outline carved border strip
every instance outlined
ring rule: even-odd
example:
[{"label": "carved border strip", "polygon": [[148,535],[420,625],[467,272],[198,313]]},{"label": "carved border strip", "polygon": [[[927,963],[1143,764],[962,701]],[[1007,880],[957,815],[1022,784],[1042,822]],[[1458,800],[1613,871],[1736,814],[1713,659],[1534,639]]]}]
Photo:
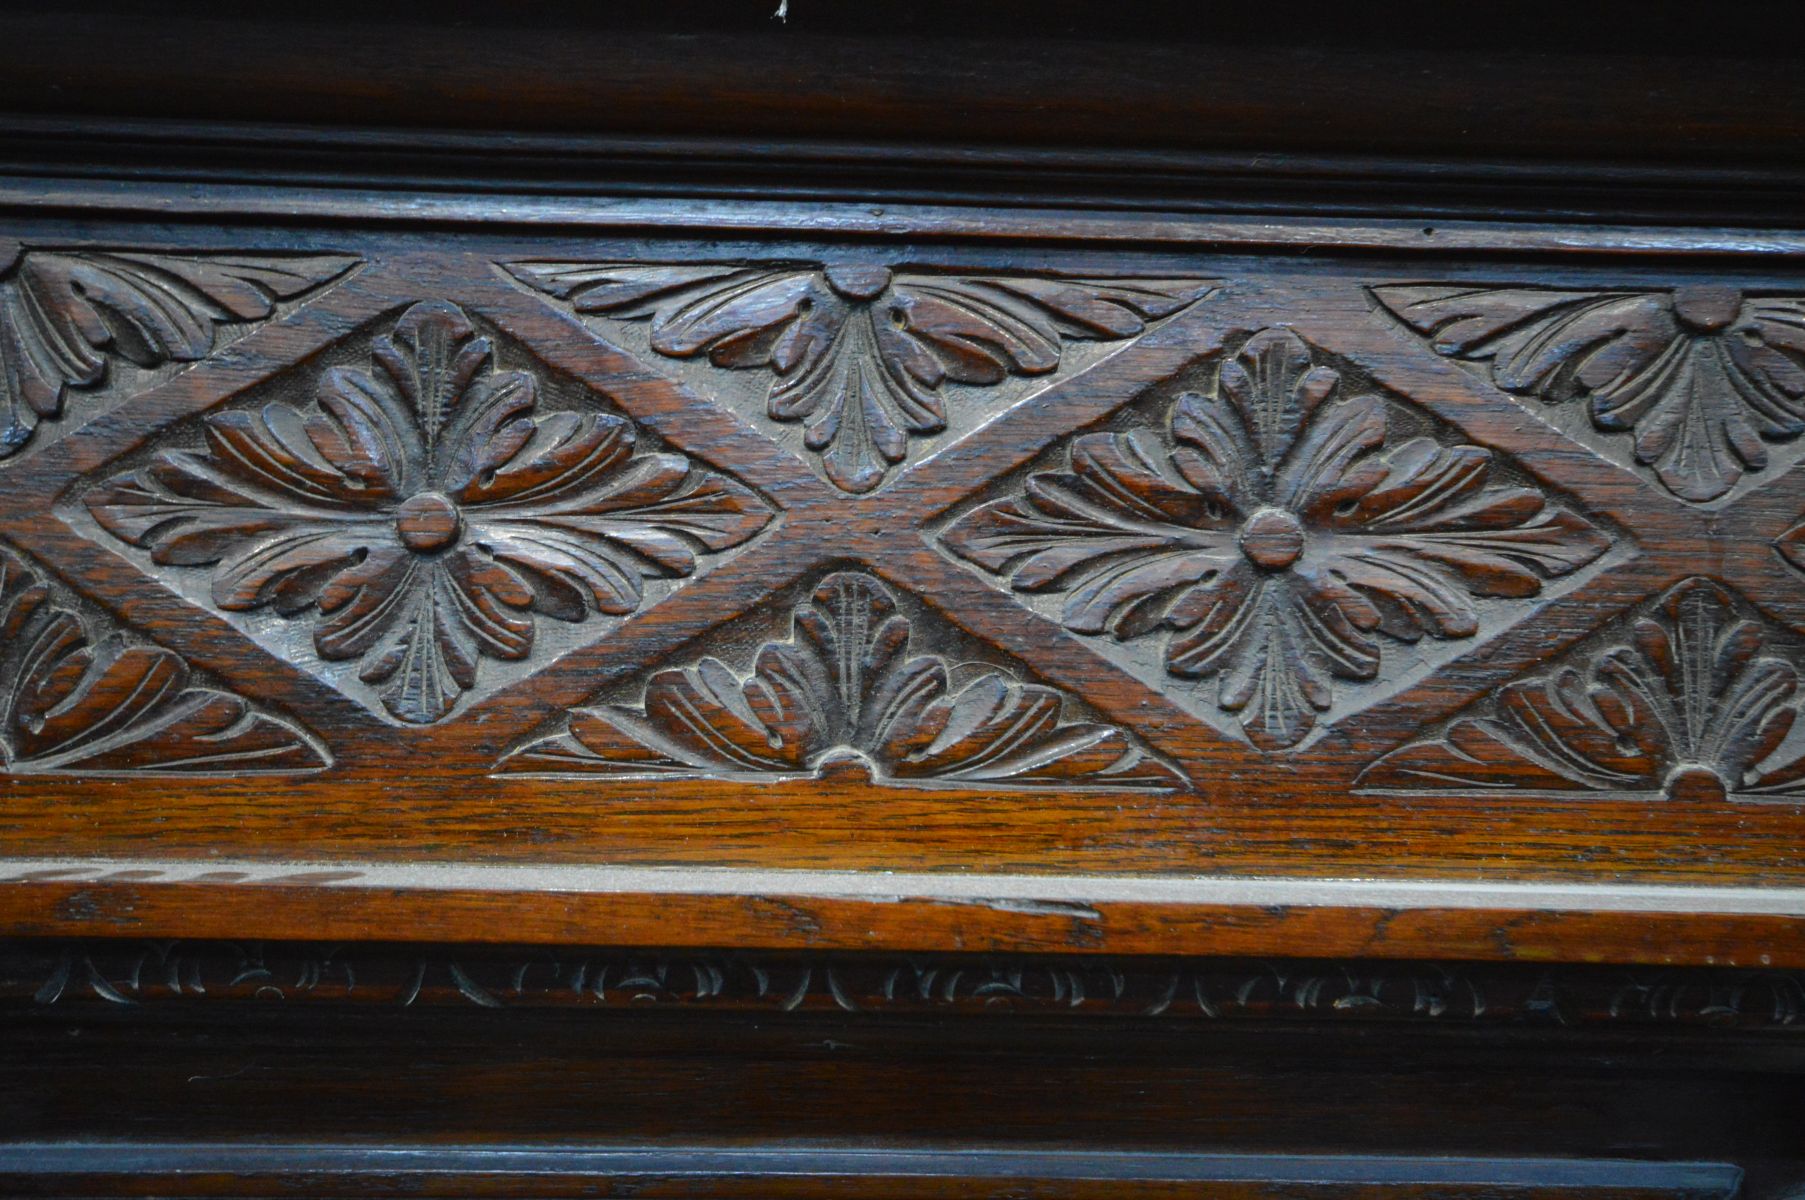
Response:
[{"label": "carved border strip", "polygon": [[1111,960],[1094,957],[784,955],[655,950],[375,946],[347,947],[293,942],[19,942],[0,950],[0,1005],[225,1005],[276,1002],[545,1009],[655,1008],[718,1011],[977,1014],[986,1013],[1208,1020],[1369,1020],[1456,1024],[1708,1026],[1805,1032],[1805,976],[1795,972],[1579,967],[1558,968],[1314,960]]},{"label": "carved border strip", "polygon": [[[803,207],[790,198],[706,198],[686,203],[678,213],[662,198],[500,192],[476,196],[426,191],[403,192],[405,205],[339,188],[277,185],[259,176],[254,186],[204,190],[189,183],[137,180],[126,190],[107,180],[0,178],[0,206],[28,213],[73,207],[120,220],[142,216],[354,220],[379,228],[467,226],[491,230],[535,229],[638,235],[649,227],[729,236],[736,233],[814,235],[825,223],[840,235],[889,238],[1021,239],[1073,244],[1192,247],[1216,245],[1256,251],[1339,250],[1445,257],[1452,253],[1559,253],[1570,257],[1619,259],[1627,248],[1643,255],[1754,261],[1805,259],[1805,239],[1787,231],[1684,227],[1676,225],[1584,225],[1465,219],[1418,227],[1308,213],[1256,214],[1168,211],[1155,214],[1059,211],[1058,233],[1049,233],[1045,211],[923,203],[874,206],[867,186],[857,201],[829,200]],[[1013,149],[1007,167],[1019,178],[1020,161]]]}]

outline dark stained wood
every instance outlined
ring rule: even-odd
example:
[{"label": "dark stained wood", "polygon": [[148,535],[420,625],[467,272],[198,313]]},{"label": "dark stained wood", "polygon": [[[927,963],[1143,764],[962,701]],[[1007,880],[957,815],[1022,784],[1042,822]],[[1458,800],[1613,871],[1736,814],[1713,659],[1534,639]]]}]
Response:
[{"label": "dark stained wood", "polygon": [[1310,1156],[1267,1157],[1117,1153],[1066,1157],[988,1152],[756,1152],[684,1148],[634,1152],[557,1151],[532,1148],[384,1148],[298,1147],[275,1151],[211,1145],[183,1147],[64,1144],[21,1146],[0,1158],[0,1178],[23,1195],[58,1194],[163,1196],[284,1195],[303,1181],[312,1196],[564,1196],[733,1197],[1006,1197],[1022,1193],[1082,1200],[1108,1196],[1253,1200],[1273,1195],[1374,1200],[1430,1197],[1597,1198],[1601,1200],[1728,1200],[1740,1185],[1740,1171],[1724,1164],[1649,1164],[1630,1161],[1470,1160]]},{"label": "dark stained wood", "polygon": [[851,1197],[1796,1200],[1805,1186],[1805,258],[1805,90],[1778,7],[1536,4],[1454,20],[1445,7],[875,3],[348,6],[79,3],[0,12],[0,1184],[6,1195]]},{"label": "dark stained wood", "polygon": [[[58,497],[54,522],[27,506],[0,511],[0,530],[59,594],[100,596],[87,627],[173,641],[187,666],[318,739],[331,767],[285,775],[279,788],[216,770],[93,787],[66,773],[14,774],[0,819],[12,855],[244,858],[322,863],[437,861],[1054,873],[1284,875],[1754,886],[1797,882],[1800,810],[1779,741],[1794,713],[1798,572],[1781,553],[1805,511],[1793,498],[1800,440],[1775,424],[1754,469],[1722,432],[1702,444],[1739,473],[1727,497],[1689,501],[1637,456],[1644,431],[1600,428],[1585,400],[1553,402],[1496,388],[1490,360],[1444,360],[1368,291],[1433,278],[1554,286],[1547,296],[1643,296],[1653,311],[1689,279],[1745,289],[1751,315],[1787,295],[1786,275],[1651,261],[1627,268],[1384,260],[1307,264],[1203,254],[946,249],[910,254],[952,278],[1193,279],[1195,298],[1136,338],[1058,335],[1062,357],[1045,376],[924,391],[948,429],[906,438],[904,467],[869,494],[835,486],[802,421],[770,419],[772,368],[665,355],[645,342],[657,322],[572,312],[513,281],[496,263],[618,262],[627,248],[567,241],[289,231],[279,250],[356,258],[361,265],[322,294],[122,404],[54,425],[4,469],[15,495]],[[496,616],[445,628],[439,694],[457,705],[432,724],[396,724],[381,698],[396,622],[341,639],[357,537],[307,545],[313,575],[244,574],[232,564],[270,541],[270,522],[299,537],[312,501],[268,484],[228,521],[216,500],[166,522],[155,505],[225,467],[209,436],[261,437],[320,408],[338,380],[388,379],[376,356],[411,306],[450,296],[495,357],[486,381],[531,379],[542,437],[589,404],[628,424],[653,463],[698,463],[677,487],[710,487],[744,513],[678,556],[646,561],[642,598],[528,571],[446,594],[486,597]],[[1162,660],[1210,625],[1121,607],[1074,608],[1090,582],[1082,539],[1068,573],[1046,585],[969,540],[977,518],[1073,472],[1093,447],[1148,446],[1169,473],[1206,447],[1174,417],[1227,402],[1223,376],[1257,331],[1286,329],[1332,396],[1323,421],[1365,395],[1385,432],[1356,470],[1431,453],[1419,470],[1485,467],[1393,545],[1405,574],[1372,568],[1373,610],[1311,585],[1281,601],[1297,571],[1252,567],[1273,619],[1359,623],[1254,677],[1292,697],[1298,745],[1268,753],[1251,744],[1226,680],[1280,643],[1241,639],[1226,657]],[[782,769],[672,758],[651,713],[726,670],[744,695],[762,687],[761,646],[792,657],[825,579],[861,575],[873,603],[897,605],[898,675],[983,667],[905,724],[848,732],[826,719]],[[871,763],[995,686],[1024,712],[1057,693],[1068,729],[1115,738],[1189,782],[1161,791],[1155,772],[1099,787],[1051,787],[1014,772],[908,788]],[[1522,711],[1569,671],[1604,705],[1536,753],[1573,753],[1579,774],[1528,768],[1439,785],[1426,769],[1399,770],[1416,743],[1464,745],[1485,701]],[[1196,527],[1178,510],[1143,547],[1197,543],[1156,603],[1223,554],[1242,560],[1236,529],[1283,480],[1246,489]],[[590,749],[551,763],[527,747],[577,747],[621,712],[663,741],[657,782],[612,778]],[[895,250],[667,243],[637,253],[663,262],[892,262]],[[1352,517],[1285,509],[1319,551],[1356,553],[1391,516],[1375,501]],[[1683,612],[1735,649],[1739,672],[1710,683],[1680,651]],[[150,247],[250,254],[255,230],[145,234]],[[366,561],[363,605],[433,595],[426,576],[381,575]],[[1528,557],[1497,556],[1494,533],[1460,532],[1478,496]],[[1771,403],[1751,398],[1698,403],[1700,420]],[[1615,663],[1655,690],[1626,710]],[[1714,337],[1746,345],[1736,325],[1685,343],[1715,364]],[[1668,706],[1706,705],[1690,734],[1658,713]],[[776,307],[766,336],[817,337]],[[1630,719],[1643,742],[1589,748]],[[1741,690],[1772,678],[1759,711],[1740,710]],[[1782,388],[1792,359],[1780,348],[1767,385]],[[1651,356],[1673,343],[1635,334]],[[1700,786],[1669,800],[1695,766]]]},{"label": "dark stained wood", "polygon": [[[580,4],[555,4],[531,20],[475,3],[441,4],[433,38],[423,43],[389,14],[342,2],[256,14],[198,3],[147,13],[131,5],[83,0],[52,12],[22,8],[7,15],[16,47],[0,98],[15,111],[359,124],[729,135],[743,139],[870,136],[1051,145],[1238,146],[1269,152],[1332,147],[1391,153],[1793,163],[1805,107],[1783,40],[1764,36],[1792,15],[1785,3],[1753,3],[1733,22],[1681,5],[1532,3],[1514,20],[1453,21],[1436,8],[1409,6],[1387,20],[1304,0],[1281,23],[1261,10],[1129,2],[1104,22],[1084,0],[1025,7],[891,0],[846,7],[798,0],[777,20],[777,3],[617,4],[602,13]],[[176,72],[146,46],[184,56]]]},{"label": "dark stained wood", "polygon": [[[907,1185],[882,1179],[885,1150],[937,1156],[946,1175],[995,1175],[980,1164],[1001,1152],[1032,1155],[1046,1174],[1097,1178],[1082,1156],[1101,1152],[1129,1182],[1208,1177],[1211,1164],[1190,1156],[1255,1155],[1267,1181],[1346,1177],[1323,1158],[1361,1155],[1366,1170],[1401,1183],[1529,1174],[1499,1159],[1642,1160],[1644,1187],[1689,1163],[1723,1163],[1746,1172],[1745,1195],[1783,1195],[1796,1180],[1797,1047],[1730,1031],[1636,1035],[1296,1026],[1211,1027],[1020,1018],[944,1020],[821,1014],[747,1017],[465,1009],[437,1013],[265,1008],[231,1016],[205,1008],[134,1013],[105,1004],[103,1012],[50,1009],[39,1019],[9,1019],[2,1050],[12,1086],[0,1099],[17,1165],[34,1147],[77,1139],[113,1147],[90,1162],[117,1190],[180,1193],[178,1178],[147,1187],[128,1164],[139,1146],[145,1161],[212,1163],[266,1189],[280,1181],[325,1188],[355,1163],[364,1182],[381,1183],[382,1156],[358,1160],[358,1148],[436,1147],[443,1164],[481,1169],[484,1149],[567,1154],[564,1178],[585,1152],[616,1151],[616,1171],[683,1194],[710,1195],[709,1160],[738,1149],[753,1178],[779,1164],[805,1177],[787,1184],[811,1195],[808,1175],[848,1173],[808,1154],[857,1151],[879,1196]],[[79,1145],[36,1188],[84,1195],[81,1175],[65,1180]],[[1600,1182],[1610,1163],[1574,1176],[1547,1162],[1547,1184]],[[689,1177],[657,1184],[656,1153]],[[261,1151],[268,1174],[246,1171]]]},{"label": "dark stained wood", "polygon": [[757,1012],[782,1021],[797,1013],[1125,1019],[1215,1023],[1270,1020],[1552,1029],[1692,1027],[1805,1035],[1805,974],[1776,970],[1593,967],[1345,960],[983,955],[808,953],[715,949],[245,942],[68,940],[31,939],[0,946],[0,1002],[16,1015],[21,1009],[75,1011],[141,1006],[210,1011],[227,1020],[257,1006],[633,1010],[674,1009],[696,1013]]}]

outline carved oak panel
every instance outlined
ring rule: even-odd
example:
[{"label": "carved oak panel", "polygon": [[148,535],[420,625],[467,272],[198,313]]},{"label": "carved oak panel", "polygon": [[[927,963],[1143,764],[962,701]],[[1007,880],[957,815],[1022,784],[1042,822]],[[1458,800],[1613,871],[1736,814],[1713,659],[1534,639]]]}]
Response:
[{"label": "carved oak panel", "polygon": [[[1746,882],[1798,878],[1797,638],[1805,634],[1793,294],[1783,274],[1580,263],[1553,279],[1528,260],[1284,261],[1226,250],[1025,247],[974,236],[957,246],[702,240],[663,234],[406,237],[331,229],[279,241],[217,231],[199,244],[123,223],[91,241],[25,228],[5,284],[44,346],[87,347],[51,376],[39,350],[5,352],[38,434],[1,464],[0,537],[71,615],[86,656],[40,668],[26,641],[7,646],[8,770],[0,832],[23,853],[286,855],[333,871],[371,856],[693,867],[1370,875]],[[183,708],[119,700],[140,750],[86,753],[67,730],[108,719],[101,698],[167,676],[205,747],[181,752]],[[83,781],[127,760],[145,782],[129,799]],[[280,768],[279,792],[245,781]]]},{"label": "carved oak panel", "polygon": [[368,362],[327,368],[310,381],[311,396],[215,410],[200,421],[198,430],[84,490],[79,501],[104,533],[148,555],[151,565],[205,571],[207,599],[226,613],[271,610],[282,619],[311,621],[313,650],[322,663],[355,663],[355,675],[399,721],[427,723],[443,719],[477,683],[481,661],[528,662],[540,640],[537,616],[570,625],[633,613],[647,601],[647,582],[692,577],[701,560],[746,543],[772,520],[773,510],[750,489],[679,454],[649,450],[632,421],[594,406],[541,409],[539,377],[527,369],[498,370],[493,346],[454,305],[426,302],[409,308],[372,341]]},{"label": "carved oak panel", "polygon": [[[1395,686],[1407,672],[1434,664],[1428,646],[1478,637],[1483,627],[1527,616],[1519,602],[1600,559],[1610,545],[1610,534],[1516,475],[1498,452],[1441,435],[1415,407],[1362,388],[1294,332],[1269,328],[1246,337],[1200,392],[1185,391],[1160,407],[1156,423],[1074,437],[1007,494],[961,515],[940,535],[947,548],[1029,596],[1058,597],[1057,618],[1068,629],[1130,645],[1152,637],[1173,694],[1191,699],[1265,749],[1302,743],[1324,714],[1353,710],[1337,693],[1377,681]],[[1191,680],[1209,681],[1210,691],[1199,694]]]}]

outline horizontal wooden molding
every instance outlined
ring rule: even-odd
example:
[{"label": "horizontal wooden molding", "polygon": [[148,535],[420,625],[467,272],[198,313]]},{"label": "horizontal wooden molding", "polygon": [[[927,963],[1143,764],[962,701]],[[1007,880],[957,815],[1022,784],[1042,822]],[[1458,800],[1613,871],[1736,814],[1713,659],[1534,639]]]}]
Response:
[{"label": "horizontal wooden molding", "polygon": [[1598,222],[1796,225],[1793,201],[1805,175],[1789,164],[1627,163],[1617,159],[1552,161],[1533,157],[1441,158],[1353,151],[1278,154],[1130,146],[989,146],[976,142],[778,139],[364,127],[64,116],[0,113],[0,169],[9,174],[60,174],[92,180],[411,189],[601,197],[780,198],[894,204],[948,203],[1181,212],[1536,220]]},{"label": "horizontal wooden molding", "polygon": [[51,859],[0,859],[0,925],[21,936],[116,936],[368,940],[402,927],[420,941],[725,945],[770,949],[1260,955],[1279,945],[1310,956],[1590,962],[1792,968],[1805,965],[1805,890],[1789,888],[1580,885],[1467,881],[1085,876],[598,867],[550,865]]},{"label": "horizontal wooden molding", "polygon": [[1116,246],[1322,254],[1446,255],[1450,253],[1557,255],[1568,258],[1789,260],[1805,256],[1805,233],[1789,228],[1479,220],[1465,217],[1440,222],[1416,214],[1400,217],[1166,211],[1150,204],[1123,211],[1076,209],[1055,203],[1045,207],[827,201],[800,207],[794,198],[600,197],[523,192],[459,193],[384,188],[363,180],[332,187],[256,182],[196,183],[36,174],[0,176],[0,211],[23,215],[79,215],[158,220],[359,223],[381,226],[575,230],[612,234],[800,235],[896,242],[918,239],[1071,246]]},{"label": "horizontal wooden molding", "polygon": [[1736,1193],[1743,1172],[1729,1164],[1598,1159],[1584,1160],[1307,1155],[1197,1154],[1143,1151],[1014,1151],[945,1147],[905,1150],[815,1148],[617,1147],[296,1144],[247,1146],[217,1143],[66,1143],[0,1142],[0,1181],[39,1184],[78,1179],[104,1185],[128,1178],[152,1195],[172,1195],[183,1174],[230,1178],[236,1195],[261,1195],[304,1173],[308,1195],[409,1195],[408,1187],[453,1187],[479,1180],[525,1189],[509,1195],[576,1195],[563,1188],[603,1182],[649,1196],[738,1195],[815,1196],[824,1185],[856,1197],[1008,1195],[1010,1187],[1032,1186],[1036,1195],[1075,1197],[1134,1195],[1252,1197],[1282,1185],[1287,1195],[1326,1196],[1550,1197],[1648,1198],[1668,1196],[1720,1200]]},{"label": "horizontal wooden molding", "polygon": [[1805,1032],[1805,976],[1795,972],[1382,961],[1378,960],[1108,958],[1096,956],[797,954],[650,948],[443,946],[235,941],[77,941],[46,939],[0,943],[0,1006],[214,1007],[264,1004],[583,1010],[669,1009],[706,1012],[1000,1015],[1136,1018],[1204,1022],[1286,1020],[1463,1025],[1700,1027]]}]

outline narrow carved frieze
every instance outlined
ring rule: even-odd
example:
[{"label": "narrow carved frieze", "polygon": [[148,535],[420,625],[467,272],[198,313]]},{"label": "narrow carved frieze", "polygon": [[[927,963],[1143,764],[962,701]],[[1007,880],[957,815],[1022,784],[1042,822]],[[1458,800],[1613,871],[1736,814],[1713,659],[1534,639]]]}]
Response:
[{"label": "narrow carved frieze", "polygon": [[771,779],[800,778],[849,767],[886,783],[951,786],[1177,788],[1184,781],[1125,731],[1108,723],[1067,717],[1070,698],[1007,667],[969,664],[914,649],[929,634],[924,621],[901,614],[889,589],[867,574],[846,571],[827,577],[794,609],[789,637],[767,642],[750,655],[749,669],[711,657],[653,675],[638,702],[581,709],[558,732],[532,741],[505,758],[500,769],[518,772]]},{"label": "narrow carved frieze", "polygon": [[344,255],[224,254],[172,254],[24,249],[0,239],[0,459],[24,448],[42,423],[62,418],[71,392],[92,392],[105,386],[116,361],[145,369],[202,359],[214,348],[220,326],[260,321],[273,316],[279,302],[298,299],[344,275],[357,261]]},{"label": "narrow carved frieze", "polygon": [[1601,450],[1626,458],[1679,498],[1702,504],[1727,495],[1745,476],[1770,471],[1778,447],[1788,447],[1789,461],[1805,428],[1805,298],[1748,294],[1727,286],[1697,285],[1670,290],[1563,291],[1536,288],[1414,285],[1373,288],[1377,301],[1445,357],[1488,365],[1491,382],[1513,396],[1530,397],[1555,408],[1584,407]]},{"label": "narrow carved frieze", "polygon": [[1805,745],[1793,735],[1799,719],[1801,650],[1797,639],[1779,629],[1721,586],[1697,577],[1675,587],[1610,637],[1567,654],[1554,667],[1538,669],[1471,707],[1435,732],[1384,756],[1362,773],[1360,787],[1374,791],[1459,792],[1514,790],[1557,793],[1596,792],[1712,802],[1805,797]]},{"label": "narrow carved frieze", "polygon": [[0,740],[8,773],[103,775],[146,773],[186,775],[288,773],[318,770],[329,763],[325,750],[296,724],[198,677],[177,654],[112,627],[102,616],[84,613],[48,573],[11,548],[0,546]]},{"label": "narrow carved frieze", "polygon": [[673,452],[647,448],[632,421],[579,399],[548,411],[536,372],[497,366],[494,346],[455,305],[417,303],[373,340],[367,360],[325,368],[297,388],[278,380],[276,396],[255,407],[230,407],[205,415],[197,429],[84,491],[81,501],[104,537],[141,551],[160,578],[200,580],[202,601],[226,613],[269,612],[278,622],[310,625],[312,651],[325,664],[348,664],[389,714],[405,723],[430,723],[448,716],[477,682],[483,663],[526,663],[543,640],[539,617],[571,626],[634,613],[648,601],[647,584],[692,576],[706,559],[749,541],[773,519],[772,507],[742,483]]},{"label": "narrow carved frieze", "polygon": [[946,384],[991,389],[1010,377],[1044,376],[1059,368],[1068,341],[1111,342],[1131,338],[1211,292],[1211,281],[1185,279],[940,273],[872,264],[682,264],[521,261],[506,266],[524,285],[568,303],[580,315],[648,323],[652,351],[674,359],[705,358],[716,367],[766,370],[773,376],[763,410],[770,421],[803,424],[805,448],[818,455],[826,477],[847,492],[870,492],[907,457],[910,438],[928,438],[948,428]]},{"label": "narrow carved frieze", "polygon": [[1468,1025],[1667,1025],[1805,1031],[1805,976],[1790,972],[1572,967],[1558,972],[1513,965],[1308,960],[1117,962],[1089,957],[794,955],[657,950],[375,947],[165,941],[152,943],[41,943],[0,949],[0,1005],[176,1005],[226,1010],[237,1003],[408,1007],[469,1006],[492,1010],[641,1010],[865,1013],[1158,1019],[1164,1021],[1310,1020]]},{"label": "narrow carved frieze", "polygon": [[1388,650],[1420,662],[1431,645],[1453,646],[1526,616],[1545,584],[1594,563],[1610,545],[1605,532],[1484,447],[1461,441],[1402,400],[1349,385],[1340,366],[1286,329],[1255,332],[1222,364],[1207,392],[1185,392],[1167,406],[1158,425],[1074,436],[1000,496],[960,515],[941,535],[947,549],[1027,597],[1053,602],[1048,612],[1075,633],[1120,644],[1154,642],[1161,652],[1145,666],[1176,682],[1208,681],[1203,703],[1263,749],[1294,747],[1331,711],[1361,705],[1368,685],[1387,682]]}]

